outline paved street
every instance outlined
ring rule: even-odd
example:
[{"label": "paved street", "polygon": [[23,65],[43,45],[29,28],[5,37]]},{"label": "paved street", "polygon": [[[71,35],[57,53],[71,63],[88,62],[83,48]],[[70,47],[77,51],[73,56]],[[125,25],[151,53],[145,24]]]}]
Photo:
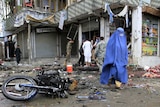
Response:
[{"label": "paved street", "polygon": [[[135,75],[129,79],[129,82],[126,88],[122,90],[118,89],[115,89],[115,86],[110,87],[103,85],[102,86],[99,82],[99,75],[97,71],[82,71],[78,72],[74,71],[70,76],[72,76],[80,79],[79,82],[76,92],[74,95],[69,95],[68,98],[63,99],[61,98],[54,98],[50,96],[39,94],[35,97],[29,101],[23,102],[12,101],[8,99],[6,99],[0,92],[0,102],[1,106],[6,107],[99,107],[150,107],[159,107],[160,103],[159,104],[160,94],[160,79],[158,78],[152,79],[154,78],[144,78],[140,76],[145,72],[139,71],[129,71],[129,75],[134,73]],[[23,63],[17,67],[13,66],[12,70],[2,71],[0,72],[1,74],[1,78],[5,79],[8,78],[4,76],[21,75],[28,75],[33,76],[35,72],[29,71],[29,69],[33,69],[40,64],[50,64],[55,61],[53,60],[44,60],[42,61],[37,61],[37,63],[33,66],[25,64],[25,62],[21,62]],[[103,97],[101,96],[97,98],[98,97],[90,97],[88,96],[93,95],[93,92],[98,92],[102,93]],[[15,62],[7,62],[11,66]],[[59,62],[62,63],[64,59],[60,59]],[[71,60],[76,62],[77,59],[76,59]],[[10,75],[5,75],[5,74],[9,74]],[[19,72],[15,71],[18,70]]]}]

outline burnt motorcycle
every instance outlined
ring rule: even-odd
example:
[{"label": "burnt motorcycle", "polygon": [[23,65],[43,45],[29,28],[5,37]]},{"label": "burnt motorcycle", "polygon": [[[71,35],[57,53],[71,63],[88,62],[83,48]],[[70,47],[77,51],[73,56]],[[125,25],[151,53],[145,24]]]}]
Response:
[{"label": "burnt motorcycle", "polygon": [[35,97],[37,93],[40,93],[55,96],[63,98],[66,98],[68,95],[67,91],[69,91],[69,87],[72,85],[74,80],[69,78],[65,73],[60,70],[51,70],[47,71],[43,70],[44,71],[39,71],[37,75],[34,78],[30,76],[22,76],[20,75],[16,76],[12,76],[8,78],[8,79],[4,81],[1,88],[2,90],[3,95],[7,98],[12,100],[19,101],[24,101],[29,100]]}]

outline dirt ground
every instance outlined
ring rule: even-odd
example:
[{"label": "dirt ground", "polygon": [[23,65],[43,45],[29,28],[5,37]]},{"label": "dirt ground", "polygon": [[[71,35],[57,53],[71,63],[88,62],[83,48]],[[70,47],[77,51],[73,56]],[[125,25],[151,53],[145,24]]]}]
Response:
[{"label": "dirt ground", "polygon": [[[119,90],[121,89],[116,89],[114,85],[110,87],[106,86],[107,85],[102,85],[99,83],[99,79],[100,75],[99,75],[98,71],[74,71],[70,76],[77,78],[79,78],[79,83],[74,95],[69,95],[68,98],[54,98],[44,95],[39,94],[31,100],[24,102],[10,101],[12,100],[6,99],[0,92],[0,107],[159,107],[160,105],[160,79],[158,78],[145,78],[141,76],[145,73],[145,72],[146,71],[129,69],[129,77],[130,75],[129,81],[125,89]],[[12,67],[12,69],[5,70],[1,70],[0,73],[0,79],[1,83],[8,77],[14,75],[25,75],[34,76],[35,74],[36,73],[32,70],[36,67],[34,66],[27,66],[22,65],[20,66]]]}]

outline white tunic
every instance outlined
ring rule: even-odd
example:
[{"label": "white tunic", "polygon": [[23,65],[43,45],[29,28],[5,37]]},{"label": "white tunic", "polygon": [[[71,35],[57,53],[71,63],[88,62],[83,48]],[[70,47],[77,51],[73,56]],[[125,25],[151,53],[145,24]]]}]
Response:
[{"label": "white tunic", "polygon": [[91,54],[92,46],[92,45],[90,41],[86,40],[83,44],[82,49],[83,47],[84,52],[84,56],[89,57],[91,57],[92,53]]}]

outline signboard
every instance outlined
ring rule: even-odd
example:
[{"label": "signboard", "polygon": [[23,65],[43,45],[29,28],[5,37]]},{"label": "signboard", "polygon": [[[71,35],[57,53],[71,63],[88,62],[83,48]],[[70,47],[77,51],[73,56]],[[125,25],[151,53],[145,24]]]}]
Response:
[{"label": "signboard", "polygon": [[40,33],[49,32],[55,32],[57,30],[54,28],[37,28],[36,31],[36,33]]}]

